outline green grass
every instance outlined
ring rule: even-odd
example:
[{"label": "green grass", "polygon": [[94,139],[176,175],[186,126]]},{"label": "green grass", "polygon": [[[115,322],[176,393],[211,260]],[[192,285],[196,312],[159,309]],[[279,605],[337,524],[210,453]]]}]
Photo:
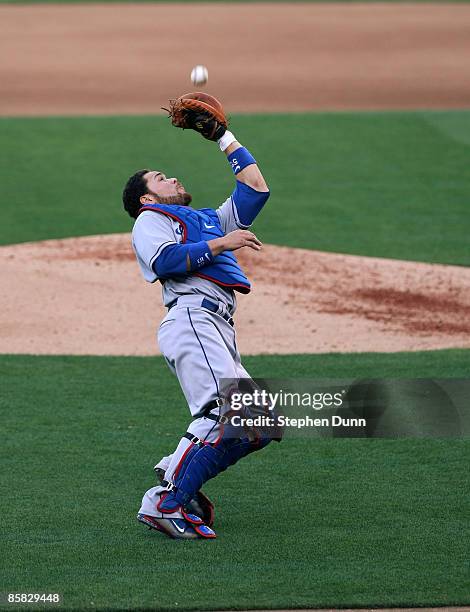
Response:
[{"label": "green grass", "polygon": [[[162,454],[170,451],[187,425],[187,415],[179,388],[160,358],[0,356],[2,428],[2,556],[1,591],[61,592],[66,609],[235,609],[316,606],[450,605],[468,603],[468,529],[467,482],[470,447],[469,440],[288,440],[249,457],[204,487],[216,499],[218,540],[211,542],[175,542],[143,529],[134,521],[141,495],[153,482],[151,466]],[[250,357],[245,360],[248,369],[257,376],[408,376],[466,376],[470,351],[442,351],[429,353]]]},{"label": "green grass", "polygon": [[[255,154],[270,184],[273,195],[255,227],[263,241],[286,245],[337,252],[466,265],[470,264],[468,202],[470,195],[470,111],[455,112],[349,113],[235,116],[231,125],[238,136]],[[216,206],[230,194],[234,180],[219,149],[194,133],[174,130],[164,116],[152,117],[60,118],[0,119],[3,145],[0,155],[0,178],[2,185],[2,203],[0,215],[0,244],[67,236],[130,231],[130,219],[121,211],[121,189],[129,174],[142,167],[156,167],[181,178],[193,194],[195,206]]]}]

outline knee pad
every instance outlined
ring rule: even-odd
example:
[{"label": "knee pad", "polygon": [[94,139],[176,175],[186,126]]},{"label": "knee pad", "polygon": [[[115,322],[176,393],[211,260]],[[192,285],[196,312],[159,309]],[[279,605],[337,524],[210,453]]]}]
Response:
[{"label": "knee pad", "polygon": [[225,444],[225,451],[221,463],[221,467],[220,471],[223,471],[236,463],[242,458],[253,452],[260,450],[266,446],[272,441],[271,438],[260,438],[252,441],[248,438],[242,438],[233,440],[232,439],[231,444]]}]

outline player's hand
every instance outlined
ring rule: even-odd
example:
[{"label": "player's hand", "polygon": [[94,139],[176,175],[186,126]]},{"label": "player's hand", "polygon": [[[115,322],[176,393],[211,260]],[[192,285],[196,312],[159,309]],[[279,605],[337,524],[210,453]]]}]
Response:
[{"label": "player's hand", "polygon": [[248,230],[235,230],[220,238],[208,241],[209,248],[211,249],[213,255],[215,256],[226,250],[230,251],[234,251],[244,247],[248,247],[258,251],[261,250],[262,244],[258,239],[254,233]]},{"label": "player's hand", "polygon": [[246,246],[255,250],[261,250],[262,244],[259,240],[254,233],[248,230],[236,230],[229,233],[224,237],[223,241],[225,246],[224,250],[228,250],[233,251]]}]

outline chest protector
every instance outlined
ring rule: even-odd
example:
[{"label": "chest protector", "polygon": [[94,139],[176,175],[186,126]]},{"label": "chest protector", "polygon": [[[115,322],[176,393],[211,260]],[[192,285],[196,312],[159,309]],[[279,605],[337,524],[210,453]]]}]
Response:
[{"label": "chest protector", "polygon": [[[196,210],[186,206],[157,204],[147,204],[140,209],[139,213],[148,210],[160,213],[180,223],[183,229],[182,238],[182,243],[195,243],[218,238],[224,235],[217,213],[214,209],[208,208]],[[222,287],[236,290],[242,293],[249,293],[251,288],[250,283],[237,261],[232,251],[225,251],[215,257],[214,261],[197,272],[191,273],[196,276],[207,279]]]}]

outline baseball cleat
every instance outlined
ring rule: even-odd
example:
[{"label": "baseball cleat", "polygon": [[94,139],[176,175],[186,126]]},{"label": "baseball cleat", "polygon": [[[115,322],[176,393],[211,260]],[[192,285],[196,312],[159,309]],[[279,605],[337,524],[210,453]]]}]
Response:
[{"label": "baseball cleat", "polygon": [[193,525],[194,530],[198,533],[201,538],[209,539],[213,539],[217,537],[215,532],[209,527],[207,525],[201,524],[203,525]]},{"label": "baseball cleat", "polygon": [[183,508],[182,513],[182,514],[185,520],[192,525],[203,525],[204,521],[198,516],[194,514],[186,512]]},{"label": "baseball cleat", "polygon": [[[193,524],[182,518],[159,518],[139,513],[137,516],[137,520],[151,529],[154,529],[173,539],[183,539],[192,540],[200,538],[205,539],[212,539],[216,538],[215,532],[209,527],[201,523]],[[194,519],[200,520],[198,516],[194,516]]]},{"label": "baseball cleat", "polygon": [[137,516],[138,521],[146,525],[151,529],[154,529],[163,533],[169,537],[175,539],[197,539],[199,536],[192,527],[192,526],[183,519],[173,518],[172,519],[166,518],[159,518],[139,513]]}]

